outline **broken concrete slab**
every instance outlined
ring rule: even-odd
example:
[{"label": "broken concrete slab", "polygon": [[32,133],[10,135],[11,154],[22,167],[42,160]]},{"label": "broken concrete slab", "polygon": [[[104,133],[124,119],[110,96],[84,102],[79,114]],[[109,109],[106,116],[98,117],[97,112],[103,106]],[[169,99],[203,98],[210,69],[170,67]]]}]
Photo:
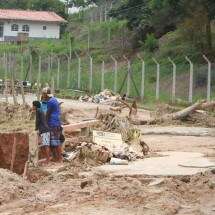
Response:
[{"label": "broken concrete slab", "polygon": [[90,121],[85,121],[77,123],[66,125],[63,126],[63,129],[65,133],[70,133],[76,131],[78,129],[84,129],[95,125],[99,123],[99,120],[88,120]]},{"label": "broken concrete slab", "polygon": [[160,152],[161,157],[156,157],[146,158],[142,160],[131,162],[126,166],[121,166],[105,165],[98,167],[94,168],[94,172],[102,172],[106,174],[111,174],[119,176],[128,175],[128,176],[137,175],[141,175],[162,176],[170,176],[189,175],[193,175],[197,173],[206,171],[209,168],[189,168],[180,166],[178,165],[184,163],[188,164],[190,162],[199,164],[200,163],[205,166],[215,165],[215,163],[211,162],[200,153],[180,152]]}]

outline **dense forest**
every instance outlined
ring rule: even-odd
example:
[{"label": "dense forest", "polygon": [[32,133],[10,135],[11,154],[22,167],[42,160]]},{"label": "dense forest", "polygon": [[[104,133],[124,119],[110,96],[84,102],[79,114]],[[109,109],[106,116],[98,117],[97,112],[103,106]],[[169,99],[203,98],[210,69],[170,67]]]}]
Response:
[{"label": "dense forest", "polygon": [[[111,12],[110,15],[119,19],[127,20],[128,26],[131,30],[135,32],[136,40],[137,42],[145,40],[149,34],[153,35],[157,38],[161,37],[167,33],[174,30],[179,29],[181,34],[183,38],[191,43],[194,47],[200,51],[212,55],[214,51],[212,29],[212,24],[215,17],[215,0],[137,0],[117,1],[117,0],[112,2],[118,7],[114,7]],[[97,0],[91,0],[87,1],[81,0],[70,1],[75,5],[86,6],[93,3],[99,5],[105,1]],[[140,43],[134,44],[138,46]]]}]

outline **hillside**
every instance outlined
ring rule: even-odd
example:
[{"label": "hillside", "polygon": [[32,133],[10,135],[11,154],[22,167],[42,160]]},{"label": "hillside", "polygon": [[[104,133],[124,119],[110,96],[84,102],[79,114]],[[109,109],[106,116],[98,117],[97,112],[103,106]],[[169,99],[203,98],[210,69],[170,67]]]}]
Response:
[{"label": "hillside", "polygon": [[[148,36],[145,42],[141,42],[141,46],[135,48],[135,37],[134,32],[128,29],[126,21],[96,16],[92,20],[91,13],[95,14],[95,7],[72,15],[68,18],[68,25],[60,41],[49,40],[31,41],[27,43],[19,45],[15,44],[4,44],[0,46],[1,60],[1,74],[0,78],[10,78],[12,69],[15,73],[16,79],[29,80],[32,82],[36,82],[38,78],[39,55],[42,55],[41,68],[41,78],[42,84],[49,83],[50,85],[54,77],[56,87],[65,90],[72,89],[76,89],[98,93],[102,87],[102,71],[104,67],[104,84],[103,88],[108,88],[114,90],[115,63],[112,57],[116,59],[118,64],[117,85],[117,92],[123,94],[127,92],[127,83],[126,76],[128,69],[127,61],[124,56],[126,56],[131,62],[131,67],[132,77],[130,85],[130,96],[136,97],[140,97],[141,91],[141,80],[142,62],[137,56],[143,56],[145,63],[145,102],[151,102],[155,101],[156,74],[156,65],[152,58],[155,58],[160,64],[160,100],[168,102],[171,98],[172,80],[172,65],[167,58],[172,57],[177,66],[176,91],[176,97],[186,101],[188,97],[189,81],[189,65],[185,58],[187,55],[194,62],[194,98],[205,98],[207,82],[207,64],[202,57],[202,53],[195,48],[190,42],[185,41],[183,35],[180,30],[172,31],[157,39],[152,35]],[[7,72],[5,73],[5,65],[4,54],[7,54],[8,63]],[[212,86],[215,82],[215,76],[212,74]],[[90,73],[92,68],[93,77],[91,82]],[[30,61],[30,55],[32,55],[32,67]],[[57,58],[61,62],[59,67]],[[77,75],[80,70],[80,76]],[[70,94],[67,91],[66,95]],[[58,67],[60,72],[58,73]]]}]

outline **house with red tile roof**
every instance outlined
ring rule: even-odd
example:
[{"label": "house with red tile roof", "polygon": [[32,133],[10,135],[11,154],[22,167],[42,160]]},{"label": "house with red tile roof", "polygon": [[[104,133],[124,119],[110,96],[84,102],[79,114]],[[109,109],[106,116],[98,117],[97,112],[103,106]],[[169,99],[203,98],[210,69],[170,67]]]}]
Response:
[{"label": "house with red tile roof", "polygon": [[61,17],[54,12],[46,11],[38,11],[22,10],[4,9],[0,9],[0,41],[18,41],[22,38],[43,39],[43,38],[52,39],[60,39],[60,24],[67,21]]}]

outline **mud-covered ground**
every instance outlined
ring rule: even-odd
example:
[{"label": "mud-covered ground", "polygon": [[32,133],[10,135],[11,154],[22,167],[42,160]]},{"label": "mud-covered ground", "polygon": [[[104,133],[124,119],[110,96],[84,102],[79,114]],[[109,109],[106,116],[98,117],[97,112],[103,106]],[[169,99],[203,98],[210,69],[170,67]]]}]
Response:
[{"label": "mud-covered ground", "polygon": [[[50,176],[44,180],[31,185],[25,183],[17,185],[17,181],[13,181],[15,189],[8,194],[8,187],[3,190],[1,186],[1,199],[0,214],[55,214],[72,214],[76,215],[83,214],[133,214],[147,214],[145,215],[153,214],[170,215],[174,214],[187,215],[195,215],[202,214],[213,215],[215,208],[215,190],[214,185],[215,175],[211,172],[196,175],[191,177],[187,176],[162,178],[159,185],[150,185],[152,177],[141,176],[127,177],[116,177],[104,175],[96,175],[89,177],[87,175],[74,175],[71,171],[66,171]],[[80,184],[84,181],[86,185],[82,190]],[[8,196],[4,201],[5,195],[6,191]]]},{"label": "mud-covered ground", "polygon": [[[192,176],[176,176],[172,177],[139,175],[123,176],[114,176],[110,173],[99,173],[95,171],[93,167],[77,163],[72,165],[65,163],[55,173],[41,173],[37,182],[33,183],[22,179],[22,177],[5,170],[0,169],[0,215],[22,215],[26,214],[35,215],[51,214],[56,215],[120,215],[171,215],[175,214],[180,215],[215,215],[215,170],[212,168],[206,172],[197,174]],[[201,152],[213,162],[215,159],[215,144],[214,137],[205,136],[205,137],[156,135],[149,135],[141,137],[149,145],[151,154],[167,151]],[[70,120],[75,122],[87,118],[92,118],[95,114],[97,105],[91,104],[87,104],[65,100],[64,106],[70,109]],[[141,117],[150,118],[150,111],[141,111]],[[101,106],[101,109],[107,109],[107,106]],[[2,123],[3,126],[8,123]]]},{"label": "mud-covered ground", "polygon": [[[105,174],[96,172],[92,167],[83,166],[81,164],[70,165],[66,162],[57,172],[50,174],[41,176],[40,180],[35,183],[30,183],[24,180],[19,176],[13,174],[8,171],[0,170],[0,214],[40,214],[51,214],[55,215],[60,214],[72,215],[93,214],[109,215],[111,214],[152,215],[156,214],[167,215],[177,214],[182,215],[213,215],[215,211],[215,172],[211,169],[204,173],[200,173],[193,176],[176,176],[172,177],[139,175],[127,176],[115,176],[107,173]],[[157,153],[168,150],[175,151],[184,151],[201,152],[214,161],[215,157],[214,140],[208,137],[184,137],[154,136],[149,135],[145,139],[151,148],[151,153]],[[186,140],[190,146],[186,148]],[[154,185],[149,183],[154,182]]]}]

